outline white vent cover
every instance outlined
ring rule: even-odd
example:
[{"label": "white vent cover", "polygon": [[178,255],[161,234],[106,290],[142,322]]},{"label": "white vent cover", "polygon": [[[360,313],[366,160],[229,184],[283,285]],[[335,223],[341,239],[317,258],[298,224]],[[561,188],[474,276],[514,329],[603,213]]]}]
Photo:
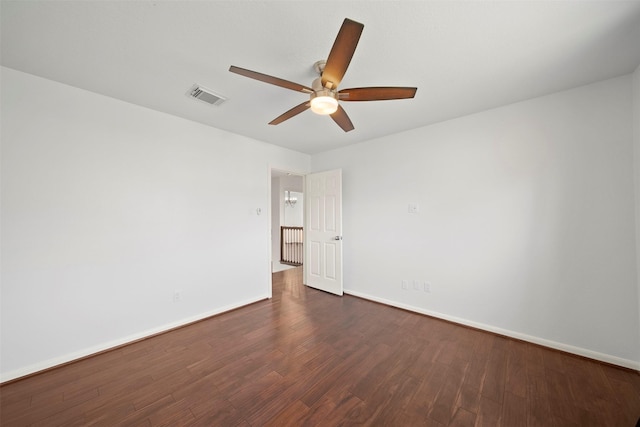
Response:
[{"label": "white vent cover", "polygon": [[227,98],[217,94],[210,90],[197,84],[193,85],[187,93],[187,95],[190,97],[211,105],[219,105],[224,102]]}]

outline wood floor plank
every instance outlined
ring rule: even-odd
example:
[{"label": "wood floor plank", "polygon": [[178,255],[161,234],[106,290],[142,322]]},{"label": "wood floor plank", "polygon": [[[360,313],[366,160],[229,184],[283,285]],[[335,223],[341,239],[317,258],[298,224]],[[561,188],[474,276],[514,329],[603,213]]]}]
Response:
[{"label": "wood floor plank", "polygon": [[104,401],[104,400],[94,407],[88,408],[83,408],[86,422],[87,425],[116,425],[119,421],[132,415],[136,410],[132,403],[127,400],[129,399],[113,399],[115,400]]},{"label": "wood floor plank", "polygon": [[302,270],[298,268],[273,275],[273,298],[34,376],[0,386],[0,424],[4,426],[146,426],[169,425],[192,426],[340,426],[347,425],[422,426],[560,426],[633,426],[640,416],[640,377],[638,373],[481,331],[345,295],[342,299],[302,285]]},{"label": "wood floor plank", "polygon": [[527,421],[529,426],[544,427],[548,425],[551,415],[549,400],[549,394],[546,381],[542,375],[539,375],[537,370],[528,372],[526,385],[527,387]]},{"label": "wood floor plank", "polygon": [[394,357],[392,350],[385,342],[377,346],[370,351],[365,356],[350,374],[353,379],[357,381],[351,389],[352,393],[362,400],[367,400],[375,391],[380,385],[380,378],[383,377],[388,369],[389,358]]},{"label": "wood floor plank", "polygon": [[499,426],[511,427],[501,422],[502,409],[502,405],[482,395],[480,399],[479,409],[476,421],[476,425],[479,427],[501,427]]},{"label": "wood floor plank", "polygon": [[350,380],[347,373],[352,369],[354,369],[370,350],[369,347],[363,346],[349,357],[345,359],[336,358],[332,364],[327,367],[326,372],[323,372],[322,377],[317,381],[309,385],[306,392],[300,397],[301,401],[309,406],[313,406],[319,399],[336,385],[340,386],[345,382]]},{"label": "wood floor plank", "polygon": [[190,409],[190,402],[185,399],[176,401],[155,411],[148,416],[148,419],[151,425],[164,425],[168,426],[186,424],[196,419]]},{"label": "wood floor plank", "polygon": [[311,425],[309,414],[309,408],[305,404],[298,400],[296,400],[282,410],[275,416],[268,421],[264,426],[267,427],[296,427],[305,425]]},{"label": "wood floor plank", "polygon": [[351,424],[354,420],[359,418],[362,412],[363,402],[349,391],[350,384],[346,383],[342,383],[339,387],[334,387],[321,397],[309,410],[306,417],[300,425],[309,426],[340,425],[344,423]]},{"label": "wood floor plank", "polygon": [[185,399],[190,399],[189,408],[196,419],[186,424],[189,425],[218,426],[229,426],[238,425],[245,422],[243,413],[234,406],[227,400],[218,396],[207,396],[207,398],[201,398],[190,396]]},{"label": "wood floor plank", "polygon": [[448,426],[458,407],[457,403],[459,400],[468,363],[458,359],[453,358],[448,369],[448,374],[443,385],[434,401],[428,416],[431,419]]},{"label": "wood floor plank", "polygon": [[514,394],[510,392],[505,392],[504,399],[504,403],[502,406],[501,422],[503,426],[518,427],[526,427],[528,423],[527,418],[527,411],[528,413],[527,403],[525,398]]},{"label": "wood floor plank", "polygon": [[455,404],[456,408],[462,408],[472,413],[477,414],[479,410],[480,398],[481,396],[480,389],[474,387],[474,386],[463,383],[461,387]]},{"label": "wood floor plank", "polygon": [[446,381],[450,367],[432,362],[432,366],[427,376],[423,378],[414,396],[409,405],[404,411],[413,419],[418,419],[425,422],[438,396]]},{"label": "wood floor plank", "polygon": [[174,399],[169,395],[165,395],[163,398],[156,400],[144,407],[140,408],[136,408],[136,411],[128,415],[118,422],[119,425],[127,426],[152,425],[148,417],[152,416],[160,411],[164,408],[175,403]]},{"label": "wood floor plank", "polygon": [[636,393],[634,388],[628,381],[620,381],[616,379],[609,379],[612,386],[612,389],[617,391],[615,394],[619,404],[618,409],[618,413],[622,416],[626,416],[625,424],[633,425],[634,418],[632,414],[637,414],[637,420],[640,421],[640,393]]},{"label": "wood floor plank", "polygon": [[527,363],[526,352],[527,348],[526,344],[518,341],[513,340],[509,342],[507,353],[507,361],[505,383],[505,391],[526,399],[527,396],[527,371],[526,367]]},{"label": "wood floor plank", "polygon": [[481,394],[485,397],[501,404],[503,399],[506,381],[507,358],[507,354],[505,350],[498,348],[493,350],[485,368],[485,372]]},{"label": "wood floor plank", "polygon": [[463,408],[458,408],[451,421],[448,425],[452,427],[471,427],[475,426],[476,420],[476,414],[472,412],[468,411]]}]

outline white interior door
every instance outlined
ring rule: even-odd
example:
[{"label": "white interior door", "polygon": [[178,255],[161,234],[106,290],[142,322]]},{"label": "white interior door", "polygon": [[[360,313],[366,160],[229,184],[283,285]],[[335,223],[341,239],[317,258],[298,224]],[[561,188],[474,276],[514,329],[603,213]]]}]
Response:
[{"label": "white interior door", "polygon": [[328,292],[339,295],[343,295],[342,248],[342,187],[341,170],[333,170],[324,172],[306,175],[305,182],[306,218],[305,235],[305,259],[306,285]]}]

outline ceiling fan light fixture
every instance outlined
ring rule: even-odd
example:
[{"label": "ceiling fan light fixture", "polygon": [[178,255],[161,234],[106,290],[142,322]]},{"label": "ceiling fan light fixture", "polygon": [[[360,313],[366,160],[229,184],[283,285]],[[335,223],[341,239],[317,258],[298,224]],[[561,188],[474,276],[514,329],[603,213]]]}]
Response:
[{"label": "ceiling fan light fixture", "polygon": [[310,107],[313,112],[320,115],[328,115],[332,114],[336,112],[338,108],[338,101],[334,92],[328,89],[323,89],[318,91],[317,91],[311,95]]},{"label": "ceiling fan light fixture", "polygon": [[309,95],[309,100],[301,103],[272,120],[268,125],[277,125],[309,109],[320,115],[330,115],[334,122],[345,132],[353,130],[354,126],[346,112],[338,101],[372,101],[414,98],[417,88],[413,87],[365,87],[337,90],[340,84],[354,53],[364,27],[361,23],[345,18],[326,60],[317,61],[313,67],[320,76],[313,81],[310,87],[276,77],[234,66],[229,67],[229,71],[260,81]]}]

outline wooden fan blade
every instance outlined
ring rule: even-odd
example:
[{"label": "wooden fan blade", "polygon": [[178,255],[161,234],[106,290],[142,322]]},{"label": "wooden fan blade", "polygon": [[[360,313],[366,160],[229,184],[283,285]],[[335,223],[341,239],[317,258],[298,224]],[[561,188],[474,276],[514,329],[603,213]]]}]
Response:
[{"label": "wooden fan blade", "polygon": [[346,132],[348,132],[354,129],[354,127],[352,123],[345,110],[339,105],[338,109],[335,113],[331,114],[331,118]]},{"label": "wooden fan blade", "polygon": [[311,93],[314,91],[312,89],[306,86],[300,84],[275,77],[235,66],[231,66],[229,71],[240,75],[285,88],[296,91],[306,93]]},{"label": "wooden fan blade", "polygon": [[341,81],[348,67],[354,53],[363,29],[364,25],[355,21],[346,18],[343,22],[338,34],[327,59],[325,67],[321,77],[322,86],[327,86],[327,82],[331,82],[331,88],[337,88]]},{"label": "wooden fan blade", "polygon": [[417,90],[415,87],[364,87],[362,88],[358,88],[344,89],[339,92],[339,99],[342,101],[365,101],[388,100],[413,98]]},{"label": "wooden fan blade", "polygon": [[310,108],[310,101],[306,101],[289,110],[268,123],[271,125],[276,125],[297,115]]}]

